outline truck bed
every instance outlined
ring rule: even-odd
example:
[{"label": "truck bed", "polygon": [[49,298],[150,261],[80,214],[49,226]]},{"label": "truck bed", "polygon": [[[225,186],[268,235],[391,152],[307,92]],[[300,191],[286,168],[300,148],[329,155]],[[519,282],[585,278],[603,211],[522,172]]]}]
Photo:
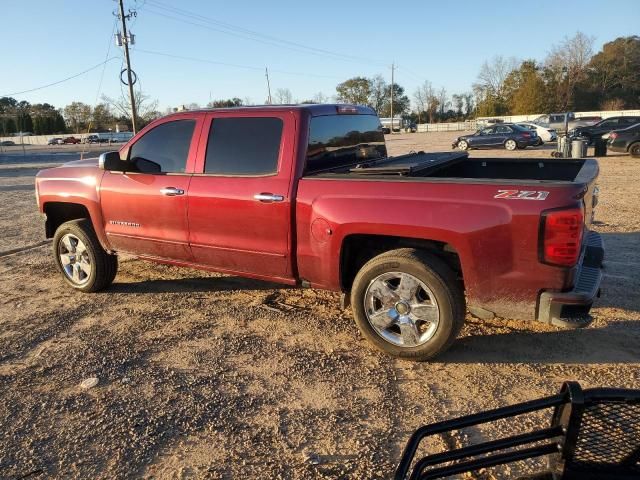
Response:
[{"label": "truck bed", "polygon": [[515,181],[534,182],[554,182],[587,183],[597,174],[597,164],[594,160],[580,159],[539,159],[469,158],[468,152],[452,152],[432,153],[418,152],[396,157],[390,157],[373,162],[356,165],[350,168],[320,173],[313,176],[319,177],[363,179],[365,177],[371,179],[383,179],[448,180],[455,179],[460,181],[479,182],[506,180],[510,183]]}]

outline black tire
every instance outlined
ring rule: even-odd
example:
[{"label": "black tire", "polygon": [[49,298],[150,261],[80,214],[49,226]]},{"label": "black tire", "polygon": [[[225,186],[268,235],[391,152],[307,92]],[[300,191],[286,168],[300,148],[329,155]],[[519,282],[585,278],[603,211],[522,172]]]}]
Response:
[{"label": "black tire", "polygon": [[[115,278],[118,266],[117,256],[109,254],[103,249],[96,235],[91,223],[88,219],[80,219],[64,223],[58,227],[53,238],[53,250],[56,266],[66,283],[75,289],[87,293],[100,291],[110,285]],[[91,269],[89,275],[80,283],[73,280],[65,270],[63,266],[60,254],[64,237],[69,234],[74,236],[84,244]]]},{"label": "black tire", "polygon": [[[363,336],[379,350],[391,356],[418,361],[424,361],[432,358],[447,350],[454,341],[463,325],[466,309],[463,291],[455,273],[437,256],[417,249],[403,248],[390,251],[373,258],[362,267],[354,279],[351,292],[351,303],[355,321]],[[439,311],[439,318],[436,330],[432,337],[423,344],[411,347],[394,345],[378,334],[369,321],[365,305],[367,288],[378,276],[390,272],[408,273],[422,282],[429,288],[435,297]]]},{"label": "black tire", "polygon": [[629,146],[629,152],[631,156],[635,158],[639,158],[640,156],[640,142],[635,142]]}]

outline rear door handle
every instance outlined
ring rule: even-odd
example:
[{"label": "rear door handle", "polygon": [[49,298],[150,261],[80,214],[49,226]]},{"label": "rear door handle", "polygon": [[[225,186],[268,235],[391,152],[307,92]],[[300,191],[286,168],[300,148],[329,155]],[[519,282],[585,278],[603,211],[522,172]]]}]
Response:
[{"label": "rear door handle", "polygon": [[270,193],[260,193],[254,195],[254,199],[259,201],[262,202],[280,202],[284,201],[284,196]]},{"label": "rear door handle", "polygon": [[165,187],[160,190],[161,193],[166,196],[175,196],[184,195],[184,190],[182,189],[177,188],[173,187]]}]

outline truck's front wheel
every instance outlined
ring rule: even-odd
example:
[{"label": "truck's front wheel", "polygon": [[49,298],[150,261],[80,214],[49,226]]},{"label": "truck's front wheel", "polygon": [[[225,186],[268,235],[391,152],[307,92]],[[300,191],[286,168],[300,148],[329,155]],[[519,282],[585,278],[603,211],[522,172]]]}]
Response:
[{"label": "truck's front wheel", "polygon": [[357,325],[364,336],[379,349],[392,356],[422,361],[427,360],[445,351],[455,339],[464,321],[465,307],[463,293],[455,274],[445,263],[435,256],[419,250],[406,248],[394,250],[375,257],[363,266],[354,280],[351,295],[351,303]]},{"label": "truck's front wheel", "polygon": [[57,229],[53,239],[53,251],[57,267],[67,284],[78,290],[85,292],[95,292],[103,289],[113,282],[118,267],[117,256],[108,254],[101,246],[89,221],[84,219],[65,222]]}]

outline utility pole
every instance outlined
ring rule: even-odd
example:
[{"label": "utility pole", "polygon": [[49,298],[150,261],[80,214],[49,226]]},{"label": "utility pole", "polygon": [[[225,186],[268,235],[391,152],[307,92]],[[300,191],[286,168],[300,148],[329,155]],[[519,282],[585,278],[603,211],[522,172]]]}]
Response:
[{"label": "utility pole", "polygon": [[136,109],[133,84],[129,50],[129,37],[127,33],[126,20],[130,18],[131,14],[125,15],[124,10],[123,0],[119,0],[119,8],[120,12],[119,17],[121,21],[122,29],[122,42],[124,47],[127,70],[127,75],[131,108],[132,122],[132,129],[135,136],[137,131],[136,120]]},{"label": "utility pole", "polygon": [[269,68],[265,67],[265,74],[267,83],[268,93],[268,104],[271,105],[272,103],[272,99],[271,94],[269,76],[268,69]]},{"label": "utility pole", "polygon": [[393,116],[393,98],[394,76],[394,71],[395,67],[394,63],[392,63],[391,68],[391,80],[390,97],[391,101],[390,105],[391,123],[391,134],[393,134],[394,117]]}]

